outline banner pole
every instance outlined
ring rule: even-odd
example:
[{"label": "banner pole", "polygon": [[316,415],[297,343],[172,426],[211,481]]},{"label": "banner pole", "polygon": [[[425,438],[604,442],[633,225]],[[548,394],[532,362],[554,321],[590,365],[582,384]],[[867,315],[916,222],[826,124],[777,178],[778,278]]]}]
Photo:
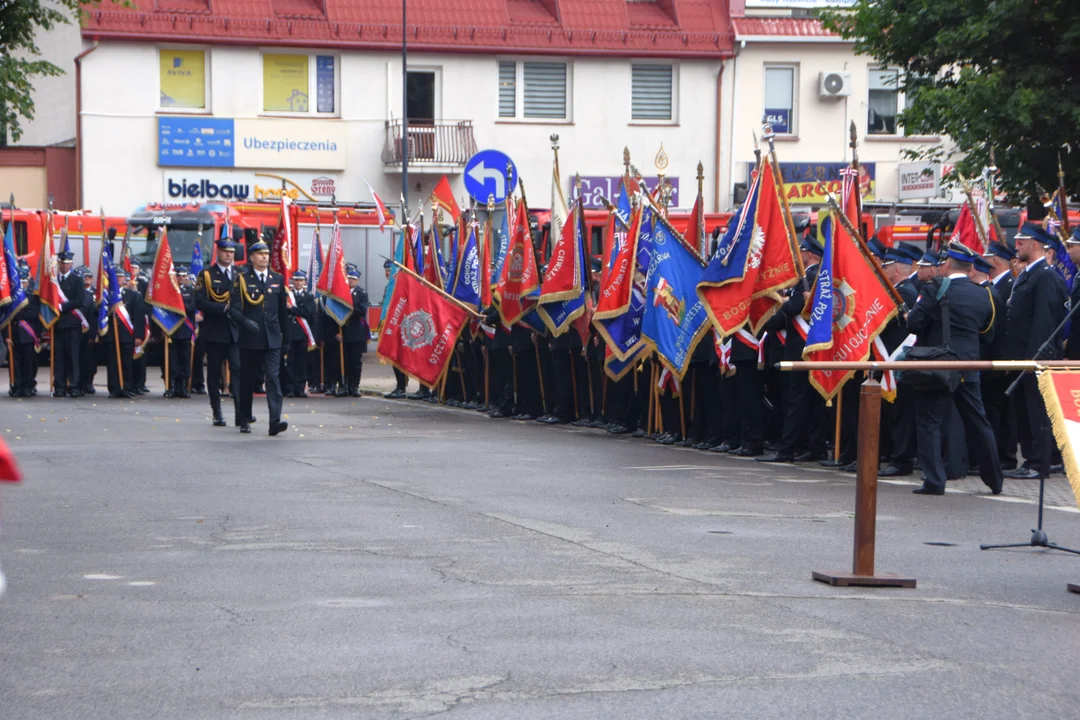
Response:
[{"label": "banner pole", "polygon": [[170,369],[170,352],[171,340],[170,336],[166,333],[164,344],[164,380],[167,391],[172,389]]},{"label": "banner pole", "polygon": [[837,394],[836,401],[836,414],[834,434],[834,461],[838,463],[841,451],[841,422],[842,412],[843,386]]},{"label": "banner pole", "polygon": [[[653,375],[651,366],[650,365],[649,391],[647,413],[647,421],[646,434],[650,437],[653,433],[655,418],[654,400],[655,400],[653,389],[654,385],[652,381]],[[635,390],[636,392],[637,378],[635,374]]]},{"label": "banner pole", "polygon": [[187,391],[190,395],[193,385],[193,372],[195,352],[195,341],[194,336],[190,342],[191,352],[189,362],[189,375],[187,383]]},{"label": "banner pole", "polygon": [[588,355],[583,348],[583,354],[585,358],[586,362],[590,415],[595,420],[596,412],[594,390],[594,384],[591,369],[591,365]]},{"label": "banner pole", "polygon": [[345,376],[343,342],[343,336],[342,339],[338,341],[339,349],[339,364],[340,374],[339,385],[344,385],[346,380]]},{"label": "banner pole", "polygon": [[484,402],[485,408],[490,410],[490,355],[487,347],[483,347],[484,373]]},{"label": "banner pole", "polygon": [[[118,323],[115,313],[112,318],[113,322],[113,327],[114,343],[117,367],[117,375],[119,379],[119,387],[121,391],[125,390],[124,385],[122,358],[120,347],[118,331]],[[104,298],[102,302],[106,302]]]},{"label": "banner pole", "polygon": [[679,398],[680,424],[682,437],[683,441],[687,440],[686,417],[685,412],[684,393],[680,387]]},{"label": "banner pole", "polygon": [[54,368],[55,358],[55,329],[50,327],[50,367],[49,384],[50,388],[55,389],[54,380],[54,376],[55,372]]},{"label": "banner pole", "polygon": [[575,420],[580,419],[580,415],[577,384],[576,375],[576,357],[575,359],[572,349],[570,352],[570,364],[574,410]]},{"label": "banner pole", "polygon": [[549,413],[546,401],[546,397],[544,387],[544,380],[538,344],[534,343],[534,348],[539,384],[542,407],[545,414]]},{"label": "banner pole", "polygon": [[513,387],[513,393],[514,409],[517,410],[518,400],[518,387],[517,364],[517,355],[511,350],[510,352],[512,359]]},{"label": "banner pole", "polygon": [[320,344],[319,349],[319,355],[320,359],[319,364],[319,368],[320,386],[325,392],[325,373],[324,350],[324,346]]},{"label": "banner pole", "polygon": [[460,349],[456,349],[456,353],[458,360],[458,372],[462,393],[462,402],[466,403],[470,402],[466,388],[464,367],[463,360],[464,354]]},{"label": "banner pole", "polygon": [[9,379],[11,387],[14,388],[15,383],[14,366],[13,335],[13,329],[11,323],[8,326],[8,334],[6,339],[9,361]]}]

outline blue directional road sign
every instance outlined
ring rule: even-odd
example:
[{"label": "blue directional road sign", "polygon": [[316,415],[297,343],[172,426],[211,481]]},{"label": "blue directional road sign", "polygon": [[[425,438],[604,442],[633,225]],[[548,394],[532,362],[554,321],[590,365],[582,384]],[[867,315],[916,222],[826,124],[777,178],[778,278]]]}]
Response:
[{"label": "blue directional road sign", "polygon": [[[465,187],[470,196],[480,205],[485,205],[488,201],[489,196],[493,195],[495,203],[502,202],[517,184],[517,170],[511,159],[500,150],[481,150],[473,155],[466,165],[464,175]],[[510,168],[508,177],[508,164]]]}]

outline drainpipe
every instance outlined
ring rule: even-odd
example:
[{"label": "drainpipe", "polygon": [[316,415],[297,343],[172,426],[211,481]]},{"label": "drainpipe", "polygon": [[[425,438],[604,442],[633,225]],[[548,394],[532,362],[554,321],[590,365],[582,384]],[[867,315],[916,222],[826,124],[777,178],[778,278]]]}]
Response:
[{"label": "drainpipe", "polygon": [[714,165],[715,169],[714,188],[714,212],[720,212],[720,205],[721,155],[722,133],[722,80],[725,64],[722,60],[721,65],[717,75],[716,94],[716,119],[715,142],[715,161]]},{"label": "drainpipe", "polygon": [[76,175],[76,198],[78,206],[76,209],[81,209],[85,207],[83,192],[82,128],[82,60],[98,48],[98,40],[95,38],[91,47],[78,54],[74,59],[75,71],[76,95],[75,101],[76,123],[76,161],[75,165]]},{"label": "drainpipe", "polygon": [[736,123],[738,103],[738,71],[737,67],[738,59],[741,50],[745,49],[746,43],[744,39],[735,49],[735,54],[732,60],[732,66],[733,80],[732,87],[733,101],[732,105],[733,109],[733,126],[730,135],[730,143],[729,162],[730,166],[729,175],[729,190],[733,191],[735,180],[736,154],[735,152],[736,140],[736,134],[739,128],[737,121]]}]

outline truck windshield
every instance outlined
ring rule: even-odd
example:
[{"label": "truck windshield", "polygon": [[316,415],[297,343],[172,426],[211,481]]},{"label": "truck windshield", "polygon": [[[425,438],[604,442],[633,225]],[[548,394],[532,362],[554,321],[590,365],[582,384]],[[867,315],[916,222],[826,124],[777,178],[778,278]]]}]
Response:
[{"label": "truck windshield", "polygon": [[[144,268],[149,269],[154,261],[160,240],[161,226],[144,225],[132,227],[129,245],[132,254],[142,262]],[[199,234],[198,225],[189,226],[172,224],[168,228],[168,241],[174,264],[188,265],[191,261],[194,243]],[[204,228],[201,237],[202,254],[205,264],[212,253],[213,229]]]}]

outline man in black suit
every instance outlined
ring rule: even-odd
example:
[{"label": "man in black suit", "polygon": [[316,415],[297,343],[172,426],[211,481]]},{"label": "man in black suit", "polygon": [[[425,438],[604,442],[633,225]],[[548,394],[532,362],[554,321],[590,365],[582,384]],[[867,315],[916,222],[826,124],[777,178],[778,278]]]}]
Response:
[{"label": "man in black suit", "polygon": [[184,303],[186,316],[184,321],[173,333],[168,344],[171,377],[167,379],[167,388],[164,397],[189,398],[188,383],[192,366],[192,345],[194,337],[195,317],[194,291],[186,266],[178,265],[175,269],[182,299]]},{"label": "man in black suit", "polygon": [[[1064,280],[1045,258],[1046,249],[1055,242],[1050,235],[1031,223],[1026,223],[1015,237],[1017,258],[1027,265],[1015,280],[1008,303],[1007,331],[1004,352],[1009,359],[1032,360],[1065,318],[1068,293]],[[1024,373],[1015,399],[1020,443],[1025,460],[1024,465],[1009,473],[1008,477],[1027,479],[1048,477],[1054,449],[1049,421],[1034,373]],[[1053,360],[1062,358],[1063,340],[1060,334],[1052,339],[1047,349],[1042,351],[1038,359]]]},{"label": "man in black suit", "polygon": [[[993,333],[994,307],[991,292],[968,279],[976,253],[959,243],[951,242],[948,249],[947,275],[925,284],[915,305],[908,315],[908,328],[917,335],[917,346],[940,346],[948,344],[959,360],[978,360],[980,355],[980,339]],[[968,451],[977,459],[981,478],[994,495],[1001,492],[1003,479],[992,430],[983,406],[978,370],[960,371],[961,381],[954,392],[914,390],[917,425],[918,457],[925,476],[924,483],[913,491],[917,494],[944,495],[946,478],[942,454],[942,430],[951,400],[955,404],[972,445]],[[951,338],[946,344],[944,328],[944,314],[947,306]]]},{"label": "man in black suit", "polygon": [[106,349],[107,373],[107,386],[110,399],[127,399],[135,396],[130,384],[131,380],[131,368],[135,337],[131,328],[131,314],[139,309],[141,304],[136,290],[130,287],[128,274],[121,268],[116,268],[116,275],[120,287],[121,305],[113,311],[103,342]]},{"label": "man in black suit", "polygon": [[30,273],[28,268],[20,268],[19,273],[22,286],[27,297],[27,303],[15,316],[9,325],[9,331],[13,346],[9,363],[13,363],[14,373],[14,385],[11,392],[12,397],[32,397],[38,365],[38,353],[40,349],[40,299],[29,290]]},{"label": "man in black suit", "polygon": [[250,415],[240,417],[238,404],[240,371],[240,355],[238,343],[238,330],[230,319],[231,289],[238,273],[234,264],[235,244],[227,238],[217,241],[217,261],[203,272],[196,281],[195,300],[196,310],[202,314],[199,332],[205,344],[207,362],[206,377],[207,389],[212,410],[214,426],[226,426],[222,415],[220,395],[223,364],[227,361],[230,374],[230,393],[233,399],[236,426],[241,425],[241,421],[250,422]]},{"label": "man in black suit", "polygon": [[[1066,359],[1073,360],[1080,360],[1080,322],[1074,314],[1065,348]],[[1080,229],[1078,227],[1066,241],[1066,246],[1070,259],[1075,263],[1080,262]],[[1069,302],[1070,311],[1080,303],[1080,281],[1074,279]]]},{"label": "man in black suit", "polygon": [[93,284],[93,274],[89,267],[83,266],[76,271],[83,280],[84,292],[84,300],[83,305],[80,309],[80,323],[84,323],[80,344],[80,370],[79,389],[86,395],[97,394],[93,383],[96,372],[96,362],[94,349],[97,333],[92,330],[93,323],[97,315],[97,305],[95,301]]},{"label": "man in black suit", "polygon": [[993,285],[1002,301],[1007,303],[1011,294],[1014,282],[1011,264],[1017,254],[1006,243],[994,241],[989,246],[983,257],[989,262],[991,269],[989,276]]},{"label": "man in black suit", "polygon": [[60,306],[60,314],[54,325],[55,360],[54,373],[54,397],[81,397],[85,394],[79,389],[80,369],[80,348],[82,340],[83,325],[76,311],[81,311],[85,301],[84,283],[80,275],[72,270],[73,252],[61,252],[57,254],[58,262],[58,280],[65,299]]},{"label": "man in black suit", "polygon": [[[912,473],[916,452],[914,400],[912,390],[898,386],[894,403],[883,405],[881,418],[882,438],[887,437],[889,441],[887,457],[890,464],[878,474],[884,477],[906,476]],[[887,352],[892,356],[910,336],[905,313],[915,306],[918,296],[914,281],[917,274],[912,268],[914,262],[922,258],[922,251],[910,244],[901,243],[887,251],[883,266],[888,280],[892,283],[905,304],[904,312],[893,318],[879,336]]]},{"label": "man in black suit", "polygon": [[350,268],[346,274],[347,281],[351,289],[353,311],[345,325],[341,327],[341,332],[345,359],[346,391],[350,397],[360,397],[359,386],[362,371],[363,355],[367,350],[367,345],[370,335],[370,330],[367,317],[369,304],[368,294],[359,284],[361,274],[358,268]]},{"label": "man in black suit", "polygon": [[[787,408],[781,440],[770,454],[754,458],[760,462],[818,461],[824,456],[825,444],[824,399],[810,384],[808,371],[788,372],[787,397]],[[801,361],[805,342],[805,320],[803,313],[811,292],[804,290],[804,284],[795,285],[788,298],[766,326],[769,332],[785,332],[783,360]],[[806,286],[812,290],[816,283],[818,269],[824,250],[812,237],[808,236],[801,242],[802,260],[805,267]],[[801,449],[801,455],[794,454]]]},{"label": "man in black suit", "polygon": [[264,382],[269,412],[269,436],[276,436],[287,429],[288,424],[281,421],[282,394],[279,376],[282,348],[286,342],[284,334],[288,329],[289,316],[283,275],[269,270],[269,248],[264,242],[257,242],[250,247],[249,252],[252,267],[248,272],[237,276],[231,290],[230,313],[240,327],[239,344],[241,360],[239,411],[241,433],[249,434],[253,396],[261,375]]},{"label": "man in black suit", "polygon": [[316,305],[314,295],[308,290],[306,273],[298,269],[291,277],[294,305],[290,310],[290,340],[286,361],[286,378],[284,392],[286,396],[301,398],[309,397],[305,390],[308,379],[310,344],[314,340]]}]

